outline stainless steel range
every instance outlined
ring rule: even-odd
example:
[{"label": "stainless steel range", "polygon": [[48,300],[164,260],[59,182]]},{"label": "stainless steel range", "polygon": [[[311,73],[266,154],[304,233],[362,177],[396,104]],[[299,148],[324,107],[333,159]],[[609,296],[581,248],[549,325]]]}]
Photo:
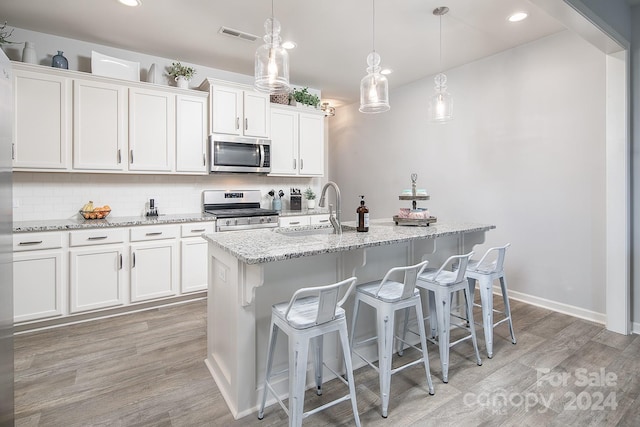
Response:
[{"label": "stainless steel range", "polygon": [[203,193],[203,212],[216,216],[216,232],[239,230],[278,227],[278,213],[274,210],[260,208],[261,194],[259,190],[205,190]]}]

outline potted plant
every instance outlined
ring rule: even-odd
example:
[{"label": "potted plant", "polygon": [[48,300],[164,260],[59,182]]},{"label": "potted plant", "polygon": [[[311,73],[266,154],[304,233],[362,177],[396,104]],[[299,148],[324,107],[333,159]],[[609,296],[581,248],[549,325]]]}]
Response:
[{"label": "potted plant", "polygon": [[308,92],[308,88],[306,87],[302,89],[294,89],[290,96],[290,103],[293,104],[291,101],[292,100],[303,105],[314,106],[312,107],[317,108],[320,102],[320,98],[317,96]]},{"label": "potted plant", "polygon": [[3,25],[0,26],[0,47],[1,47],[6,44],[15,44],[19,42],[15,42],[11,41],[8,39],[11,37],[14,30],[13,29],[9,30],[5,27],[7,27],[7,22],[5,21]]},{"label": "potted plant", "polygon": [[304,195],[307,200],[307,205],[308,209],[314,209],[315,207],[315,201],[316,195],[313,190],[309,187],[305,190]]},{"label": "potted plant", "polygon": [[173,62],[171,66],[168,69],[168,75],[173,78],[176,82],[179,88],[188,88],[188,83],[196,73],[195,68],[188,66],[183,65],[179,62]]}]

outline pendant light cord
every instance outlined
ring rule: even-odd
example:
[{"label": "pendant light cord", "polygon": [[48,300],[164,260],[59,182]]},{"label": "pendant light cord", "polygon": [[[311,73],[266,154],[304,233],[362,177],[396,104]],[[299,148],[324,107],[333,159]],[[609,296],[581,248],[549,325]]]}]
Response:
[{"label": "pendant light cord", "polygon": [[441,73],[442,71],[442,21],[442,15],[439,15],[439,67]]},{"label": "pendant light cord", "polygon": [[372,0],[373,7],[372,20],[372,51],[375,52],[375,0]]}]

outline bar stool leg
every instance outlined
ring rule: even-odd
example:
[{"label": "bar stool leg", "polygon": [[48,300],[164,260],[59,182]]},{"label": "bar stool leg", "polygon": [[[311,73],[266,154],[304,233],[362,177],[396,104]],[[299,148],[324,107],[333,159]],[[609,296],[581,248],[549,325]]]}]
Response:
[{"label": "bar stool leg", "polygon": [[429,312],[430,314],[429,321],[431,336],[432,340],[437,337],[437,329],[438,327],[436,310],[435,293],[431,291],[427,291],[428,297]]},{"label": "bar stool leg", "polygon": [[306,378],[306,373],[309,345],[309,336],[294,335],[289,337],[289,427],[302,426]]},{"label": "bar stool leg", "polygon": [[438,343],[442,370],[443,380],[444,383],[448,383],[449,352],[450,330],[450,315],[449,294],[448,290],[438,287],[438,289],[435,293],[435,302],[434,307],[437,319]]},{"label": "bar stool leg", "polygon": [[[427,382],[430,395],[434,395],[434,388],[430,371],[426,338],[426,332],[423,320],[419,320],[423,318],[422,306],[419,301],[416,305],[416,315],[418,319],[418,326],[420,337],[420,342],[421,344],[423,361],[425,369]],[[406,310],[405,325],[404,330],[406,334],[406,327],[408,315],[408,309]]]},{"label": "bar stool leg", "polygon": [[472,305],[469,289],[465,287],[463,291],[464,291],[467,302],[465,305],[467,313],[467,318],[471,326],[470,329],[471,337],[474,348],[476,355],[477,361],[477,365],[481,367],[482,363],[478,348],[474,322],[473,321],[473,303]]},{"label": "bar stool leg", "polygon": [[347,330],[346,321],[340,325],[339,334],[342,347],[346,373],[349,389],[352,408],[354,414],[356,426],[360,427],[360,421],[357,406],[355,387],[351,355],[351,347],[349,343]]},{"label": "bar stool leg", "polygon": [[322,395],[323,368],[323,334],[312,339],[313,343],[314,351],[314,361],[316,388],[316,393],[318,396]]},{"label": "bar stool leg", "polygon": [[356,323],[358,316],[360,303],[360,299],[356,291],[356,294],[354,298],[354,308],[351,325],[351,332],[349,336],[349,343],[350,347],[348,348],[353,348],[354,341],[355,337]]},{"label": "bar stool leg", "polygon": [[379,370],[380,390],[382,402],[382,415],[385,419],[388,414],[389,395],[390,391],[391,369],[391,359],[393,350],[394,328],[394,311],[379,307],[377,311],[377,325],[378,347]]},{"label": "bar stool leg", "polygon": [[493,329],[494,325],[493,312],[493,304],[492,281],[488,277],[479,279],[479,284],[483,317],[483,324],[487,354],[490,359],[493,357]]},{"label": "bar stool leg", "polygon": [[[404,312],[404,318],[402,335],[401,339],[399,343],[398,342],[399,346],[398,353],[397,351],[398,356],[403,356],[404,344],[404,343],[406,339],[406,334],[408,329],[409,313],[409,308],[407,308],[403,310]],[[424,320],[421,320],[422,316],[418,316],[420,317],[417,317],[419,325],[420,323],[424,324]]]},{"label": "bar stool leg", "polygon": [[276,340],[277,340],[278,328],[272,320],[271,324],[269,342],[269,347],[267,357],[266,365],[264,386],[262,399],[260,407],[258,414],[258,419],[262,420],[264,417],[264,411],[268,390],[267,384],[270,380],[272,369],[272,365],[275,348]]},{"label": "bar stool leg", "polygon": [[509,301],[508,297],[506,280],[503,275],[500,279],[501,287],[504,303],[505,309],[505,313],[508,317],[508,323],[511,336],[513,344],[516,344],[516,339],[514,333]]}]

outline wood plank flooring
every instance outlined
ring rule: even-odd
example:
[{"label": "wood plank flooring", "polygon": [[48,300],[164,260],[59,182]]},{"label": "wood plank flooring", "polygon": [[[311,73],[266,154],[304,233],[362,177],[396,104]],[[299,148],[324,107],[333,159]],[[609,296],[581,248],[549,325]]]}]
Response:
[{"label": "wood plank flooring", "polygon": [[[429,344],[430,360],[436,395],[429,397],[421,364],[403,371],[392,378],[389,417],[385,419],[380,416],[378,377],[370,367],[357,369],[355,379],[362,426],[640,426],[640,335],[623,336],[607,331],[600,325],[514,301],[511,306],[518,345],[511,344],[506,323],[495,328],[494,359],[487,359],[482,328],[477,328],[483,366],[475,365],[471,344],[467,341],[452,348],[448,384],[442,383],[437,347]],[[276,405],[267,408],[262,422],[254,415],[234,420],[203,362],[206,355],[206,300],[54,329],[18,335],[15,340],[15,388],[16,426],[282,426],[287,424],[286,414]],[[314,426],[354,425],[350,405],[346,402],[306,419],[304,425]],[[335,380],[325,384],[323,397],[307,392],[305,410],[344,393],[345,385]],[[395,363],[403,363],[416,354],[408,350],[403,358],[395,357]],[[495,298],[496,309],[501,307],[500,298]]]}]

